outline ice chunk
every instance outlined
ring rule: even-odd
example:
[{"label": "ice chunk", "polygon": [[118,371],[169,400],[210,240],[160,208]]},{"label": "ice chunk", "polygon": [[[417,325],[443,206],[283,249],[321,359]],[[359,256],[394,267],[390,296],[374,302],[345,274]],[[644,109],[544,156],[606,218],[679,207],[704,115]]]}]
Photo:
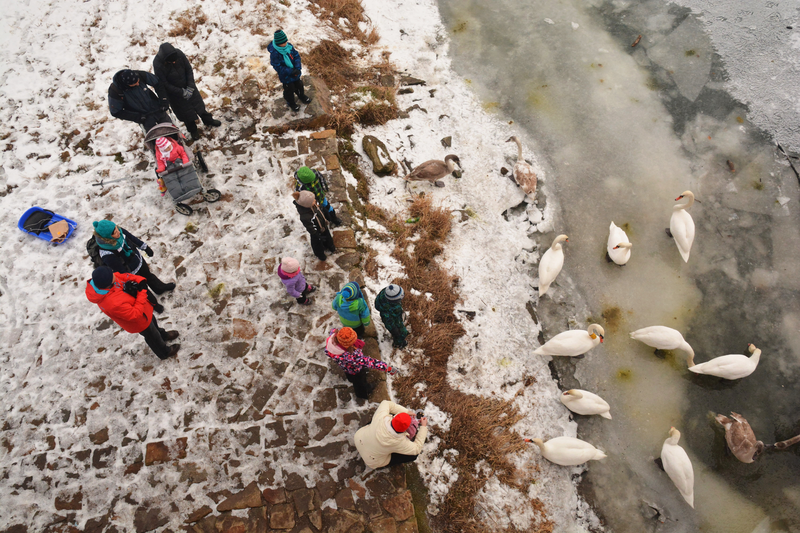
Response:
[{"label": "ice chunk", "polygon": [[548,18],[546,18],[543,20],[547,23],[552,25],[555,24],[554,21]]},{"label": "ice chunk", "polygon": [[666,37],[647,51],[649,58],[655,63],[670,73],[681,94],[692,102],[696,99],[709,79],[713,50],[709,39],[700,22],[693,17],[687,17],[681,24]]}]

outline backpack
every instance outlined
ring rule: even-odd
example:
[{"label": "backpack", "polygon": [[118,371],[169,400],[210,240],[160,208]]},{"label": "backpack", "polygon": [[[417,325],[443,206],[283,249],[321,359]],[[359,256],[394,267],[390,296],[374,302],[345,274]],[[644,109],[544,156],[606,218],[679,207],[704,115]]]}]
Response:
[{"label": "backpack", "polygon": [[87,252],[95,269],[104,265],[104,263],[100,256],[100,249],[93,235],[88,241],[86,247]]}]

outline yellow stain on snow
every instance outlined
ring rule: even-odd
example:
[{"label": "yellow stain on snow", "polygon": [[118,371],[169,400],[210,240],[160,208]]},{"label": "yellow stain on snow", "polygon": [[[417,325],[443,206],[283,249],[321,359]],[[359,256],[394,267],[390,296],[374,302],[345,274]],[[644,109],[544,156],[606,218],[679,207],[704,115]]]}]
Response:
[{"label": "yellow stain on snow", "polygon": [[256,72],[264,71],[266,67],[262,61],[259,57],[249,57],[246,61],[247,66],[251,71]]}]

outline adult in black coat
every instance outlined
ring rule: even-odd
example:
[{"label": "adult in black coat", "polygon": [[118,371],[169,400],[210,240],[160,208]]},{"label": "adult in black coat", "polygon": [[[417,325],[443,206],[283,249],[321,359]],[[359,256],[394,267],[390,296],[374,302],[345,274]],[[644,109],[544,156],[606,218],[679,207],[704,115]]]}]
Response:
[{"label": "adult in black coat", "polygon": [[184,53],[169,43],[162,43],[153,62],[153,68],[156,75],[164,84],[169,101],[178,119],[184,122],[192,138],[196,140],[200,138],[196,122],[198,116],[205,125],[215,127],[220,126],[221,122],[213,118],[212,114],[207,111],[203,99],[194,81],[193,70]]},{"label": "adult in black coat", "polygon": [[[108,91],[108,101],[110,112],[114,117],[143,125],[147,131],[157,124],[170,121],[166,111],[169,107],[165,89],[158,77],[145,71],[126,69],[116,72]],[[156,92],[151,91],[148,86],[153,87]]]},{"label": "adult in black coat", "polygon": [[302,191],[291,194],[295,198],[294,202],[302,223],[309,233],[312,250],[316,257],[321,261],[326,261],[326,250],[330,253],[335,253],[336,249],[329,228],[329,222],[319,207],[313,193],[309,191]]}]

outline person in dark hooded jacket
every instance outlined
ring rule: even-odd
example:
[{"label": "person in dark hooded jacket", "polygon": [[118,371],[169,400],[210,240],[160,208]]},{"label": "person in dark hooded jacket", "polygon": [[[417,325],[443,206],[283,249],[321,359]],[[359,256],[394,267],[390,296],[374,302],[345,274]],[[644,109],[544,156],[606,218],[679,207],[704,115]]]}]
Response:
[{"label": "person in dark hooded jacket", "polygon": [[291,110],[296,112],[301,109],[295,100],[295,93],[303,104],[309,104],[311,99],[305,95],[303,84],[301,80],[302,70],[301,58],[298,51],[289,43],[286,34],[281,30],[274,32],[274,40],[266,46],[270,54],[270,63],[278,74],[280,81],[283,85],[283,95]]},{"label": "person in dark hooded jacket", "polygon": [[153,69],[155,74],[163,83],[171,106],[178,119],[184,122],[193,139],[197,141],[200,137],[196,123],[198,116],[206,126],[216,127],[221,125],[220,121],[213,118],[212,114],[207,111],[203,99],[194,81],[193,70],[184,53],[169,43],[162,43],[153,62]]},{"label": "person in dark hooded jacket", "polygon": [[404,297],[404,290],[399,285],[391,284],[380,291],[374,302],[375,309],[379,311],[383,324],[393,337],[393,347],[404,348],[407,344],[406,338],[408,335],[408,331],[403,321],[403,315],[402,300]]},{"label": "person in dark hooded jacket", "polygon": [[312,249],[316,257],[321,261],[326,261],[325,251],[327,250],[331,253],[335,253],[336,249],[329,228],[329,222],[317,204],[314,194],[310,191],[292,192],[293,199],[295,199],[294,203],[304,227],[308,230]]},{"label": "person in dark hooded jacket", "polygon": [[[125,69],[116,73],[108,91],[108,102],[111,115],[117,118],[134,122],[143,125],[147,131],[157,124],[170,121],[166,112],[169,106],[165,91],[161,82],[158,77],[145,71]],[[156,92],[151,91],[148,86],[153,87]]]}]

